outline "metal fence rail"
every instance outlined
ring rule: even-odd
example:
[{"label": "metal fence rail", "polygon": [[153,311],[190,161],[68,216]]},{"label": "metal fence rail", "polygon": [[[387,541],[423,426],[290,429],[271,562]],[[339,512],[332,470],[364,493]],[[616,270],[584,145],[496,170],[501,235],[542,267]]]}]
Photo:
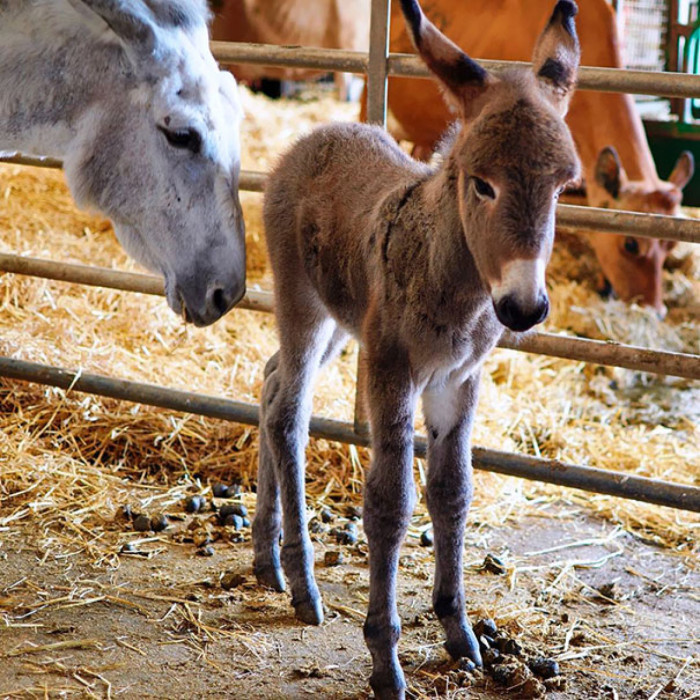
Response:
[{"label": "metal fence rail", "polygon": [[[349,51],[212,42],[213,55],[223,63],[249,63],[362,73],[368,74],[368,116],[370,121],[385,124],[387,75],[428,77],[427,69],[415,55],[388,53],[389,0],[372,0],[370,54]],[[472,455],[476,468],[699,512],[700,488],[547,460],[475,448]],[[250,404],[61,369],[0,357],[0,376],[4,376],[249,424],[257,426],[257,407]],[[508,333],[500,342],[500,347],[637,370],[700,379],[700,356],[652,350],[620,344],[566,337],[545,333],[534,333],[519,338]],[[556,210],[559,225],[620,234],[700,243],[700,221],[562,205]],[[65,281],[157,295],[163,295],[163,280],[151,276],[0,254],[0,270]],[[700,76],[584,67],[580,68],[578,88],[665,96],[700,98]],[[311,435],[362,445],[369,443],[357,401],[355,425],[312,417]],[[239,307],[259,311],[272,311],[272,299],[270,293],[250,291]],[[266,173],[243,171],[240,180],[240,188],[262,192]],[[17,156],[0,161],[61,168],[60,161]],[[497,73],[514,65],[511,61],[481,61],[485,67]],[[425,455],[425,440],[417,437],[416,455]]]},{"label": "metal fence rail", "polygon": [[[523,335],[507,332],[497,346],[512,350],[634,370],[700,380],[700,356],[689,354],[654,350],[607,341],[601,341],[563,336],[551,333],[533,332]],[[163,279],[154,275],[126,272],[92,266],[64,263],[22,256],[0,253],[0,271],[83,285],[101,287],[160,296],[164,296]],[[270,292],[249,290],[237,308],[268,313],[273,311],[273,296]]]},{"label": "metal fence rail", "polygon": [[[700,513],[700,487],[679,484],[623,473],[564,463],[560,461],[519,455],[482,448],[473,448],[473,460],[475,468],[605,494],[618,496]],[[258,425],[258,405],[126,380],[118,380],[94,374],[78,372],[25,361],[0,357],[0,375],[82,392],[251,425]],[[316,437],[364,446],[369,446],[369,437],[357,433],[352,424],[313,416],[310,425],[310,434]],[[415,455],[424,458],[428,440],[418,435],[415,439]]]}]

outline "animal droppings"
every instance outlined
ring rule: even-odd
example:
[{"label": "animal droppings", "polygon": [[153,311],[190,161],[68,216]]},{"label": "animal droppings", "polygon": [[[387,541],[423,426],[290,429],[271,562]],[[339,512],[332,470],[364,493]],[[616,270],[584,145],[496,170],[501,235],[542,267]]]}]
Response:
[{"label": "animal droppings", "polygon": [[507,572],[507,568],[501,559],[489,553],[485,557],[482,565],[482,569],[496,575],[505,575]]},{"label": "animal droppings", "polygon": [[328,567],[332,567],[341,565],[345,563],[345,558],[343,552],[330,550],[325,552],[324,557],[324,564]]},{"label": "animal droppings", "polygon": [[243,526],[243,519],[240,515],[233,513],[228,513],[223,520],[223,525],[228,526],[232,526],[236,531],[240,530]]},{"label": "animal droppings", "polygon": [[327,507],[322,509],[320,513],[320,517],[323,523],[329,523],[334,520],[334,516],[331,510]]},{"label": "animal droppings", "polygon": [[139,514],[134,518],[133,523],[133,529],[139,532],[148,532],[151,528],[151,521],[148,516],[143,514]]},{"label": "animal droppings", "polygon": [[221,483],[218,483],[213,485],[212,489],[212,493],[214,497],[219,498],[225,498],[229,497],[229,486]]},{"label": "animal droppings", "polygon": [[361,506],[351,505],[346,509],[347,517],[352,520],[361,520],[363,511]]},{"label": "animal droppings", "polygon": [[479,644],[481,651],[488,649],[494,648],[495,644],[493,639],[486,635],[481,635],[478,639]]},{"label": "animal droppings", "polygon": [[501,658],[500,652],[496,649],[489,648],[482,652],[482,659],[485,666],[491,666],[499,662]]},{"label": "animal droppings", "polygon": [[246,577],[239,573],[228,573],[223,575],[221,579],[221,587],[227,591],[236,588],[240,586],[246,582]]},{"label": "animal droppings", "polygon": [[463,657],[457,661],[457,668],[462,671],[472,672],[476,670],[476,666],[472,660],[466,657]]},{"label": "animal droppings", "polygon": [[168,527],[169,523],[167,516],[164,514],[158,514],[150,518],[150,529],[156,532],[160,532],[164,530]]},{"label": "animal droppings", "polygon": [[188,498],[185,503],[185,508],[186,512],[190,513],[194,513],[198,512],[202,510],[206,507],[206,501],[203,496],[199,495],[195,495]]},{"label": "animal droppings", "polygon": [[236,515],[242,518],[248,516],[248,510],[244,505],[240,504],[224,504],[219,510],[219,516],[222,521],[229,515]]},{"label": "animal droppings", "polygon": [[544,679],[549,679],[560,675],[560,670],[558,662],[551,658],[538,657],[527,664],[534,674]]},{"label": "animal droppings", "polygon": [[428,528],[421,533],[420,540],[420,545],[426,547],[433,546],[434,542],[433,530],[432,528]]},{"label": "animal droppings", "polygon": [[326,532],[327,528],[316,516],[310,520],[308,525],[310,533],[315,534],[320,534]]},{"label": "animal droppings", "polygon": [[212,556],[216,553],[214,549],[211,545],[207,545],[202,547],[197,550],[197,555],[199,556],[208,557]]},{"label": "animal droppings", "polygon": [[134,514],[130,505],[128,504],[124,504],[118,508],[115,514],[114,519],[116,521],[133,520]]},{"label": "animal droppings", "polygon": [[345,528],[335,528],[330,531],[330,534],[335,537],[336,541],[340,544],[349,545],[353,545],[357,543],[358,538],[356,528],[348,527],[355,524],[349,522]]},{"label": "animal droppings", "polygon": [[477,637],[484,635],[495,639],[498,632],[498,629],[493,619],[489,618],[481,619],[474,625],[474,632]]}]

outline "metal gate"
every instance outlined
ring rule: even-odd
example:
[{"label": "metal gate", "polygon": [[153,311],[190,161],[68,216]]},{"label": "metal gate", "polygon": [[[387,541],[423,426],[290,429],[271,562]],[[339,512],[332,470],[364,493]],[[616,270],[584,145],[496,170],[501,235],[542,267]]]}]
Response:
[{"label": "metal gate", "polygon": [[[387,75],[429,77],[425,66],[417,56],[388,53],[390,0],[372,0],[369,54],[348,51],[212,42],[213,55],[223,63],[246,63],[350,72],[367,75],[369,121],[386,125]],[[475,447],[473,451],[474,468],[687,510],[700,512],[700,488],[611,471]],[[0,376],[18,379],[251,425],[259,423],[257,405],[156,386],[0,357]],[[522,339],[506,333],[499,346],[519,351],[700,380],[700,356],[662,351],[615,343],[564,337],[548,333],[533,333]],[[700,243],[700,221],[566,205],[557,206],[557,220],[560,225],[618,234]],[[163,281],[155,276],[0,254],[0,271],[148,294],[163,295]],[[602,68],[581,67],[579,71],[578,89],[596,90],[700,99],[700,76]],[[361,445],[369,445],[369,436],[360,401],[356,401],[355,424],[312,417],[310,431],[312,436]],[[272,311],[272,295],[268,292],[249,292],[238,307],[258,311]],[[240,180],[241,189],[261,192],[266,173],[243,171]],[[60,161],[17,157],[1,161],[61,168]],[[499,61],[480,61],[497,75],[514,63]],[[425,456],[426,440],[418,435],[415,440],[416,456]]]}]

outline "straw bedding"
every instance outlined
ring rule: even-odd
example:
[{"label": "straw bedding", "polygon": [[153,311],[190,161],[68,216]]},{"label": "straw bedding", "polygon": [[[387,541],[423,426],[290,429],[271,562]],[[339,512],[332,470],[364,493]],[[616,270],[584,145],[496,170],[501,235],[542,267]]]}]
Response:
[{"label": "straw bedding", "polygon": [[[162,503],[174,503],[193,480],[239,479],[245,485],[254,482],[257,453],[256,431],[247,427],[0,379],[0,530],[40,515],[46,528],[102,557],[99,527],[137,482]],[[474,437],[475,444],[697,485],[700,471],[700,387],[694,382],[499,350],[487,361]],[[237,310],[209,329],[185,327],[161,299],[0,274],[0,354],[254,402],[259,396],[264,362],[277,349],[273,317]],[[697,313],[700,308],[700,251],[680,244],[665,278],[669,315],[663,323],[645,309],[600,299],[593,288],[595,261],[582,238],[567,235],[556,248],[548,276],[553,309],[545,330],[700,354]],[[136,270],[117,244],[106,220],[75,210],[60,173],[3,164],[0,168],[0,250],[47,258]],[[497,525],[536,512],[540,502],[561,500],[687,555],[697,551],[695,536],[700,518],[687,513],[488,474],[478,473],[472,520]],[[355,119],[356,108],[325,98],[275,103],[242,90],[247,116],[243,130],[243,168],[265,170],[298,134],[331,119]],[[319,440],[310,443],[308,488],[312,502],[360,501],[362,476],[369,457],[364,450]],[[323,415],[352,420],[356,348],[352,345],[318,382],[315,411]],[[248,231],[249,284],[270,288],[261,225],[261,195],[247,192],[242,195]],[[422,503],[416,523],[426,523]],[[423,464],[416,465],[419,484],[423,479]]]}]

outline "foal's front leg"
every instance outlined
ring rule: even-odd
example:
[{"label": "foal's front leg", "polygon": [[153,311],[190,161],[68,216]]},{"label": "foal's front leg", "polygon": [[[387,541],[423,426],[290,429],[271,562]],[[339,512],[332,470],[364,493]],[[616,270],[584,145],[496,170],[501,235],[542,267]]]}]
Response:
[{"label": "foal's front leg", "polygon": [[370,581],[369,609],[364,628],[364,636],[373,660],[373,671],[370,682],[377,698],[395,700],[404,698],[405,682],[398,658],[397,646],[401,630],[396,601],[396,593],[399,553],[415,503],[415,490],[412,471],[413,457],[413,424],[415,404],[415,390],[411,381],[407,362],[397,353],[384,353],[388,359],[384,365],[379,364],[370,353],[367,377],[367,398],[369,405],[372,439],[372,462],[365,488],[363,519],[369,547]]},{"label": "foal's front leg", "polygon": [[428,432],[428,466],[427,503],[434,527],[435,577],[433,599],[434,609],[445,630],[447,650],[453,658],[467,657],[480,666],[482,662],[477,641],[466,616],[462,566],[463,554],[463,540],[467,514],[472,498],[471,434],[480,377],[479,370],[462,384],[448,384],[438,390],[426,390],[423,395],[423,406]]}]

